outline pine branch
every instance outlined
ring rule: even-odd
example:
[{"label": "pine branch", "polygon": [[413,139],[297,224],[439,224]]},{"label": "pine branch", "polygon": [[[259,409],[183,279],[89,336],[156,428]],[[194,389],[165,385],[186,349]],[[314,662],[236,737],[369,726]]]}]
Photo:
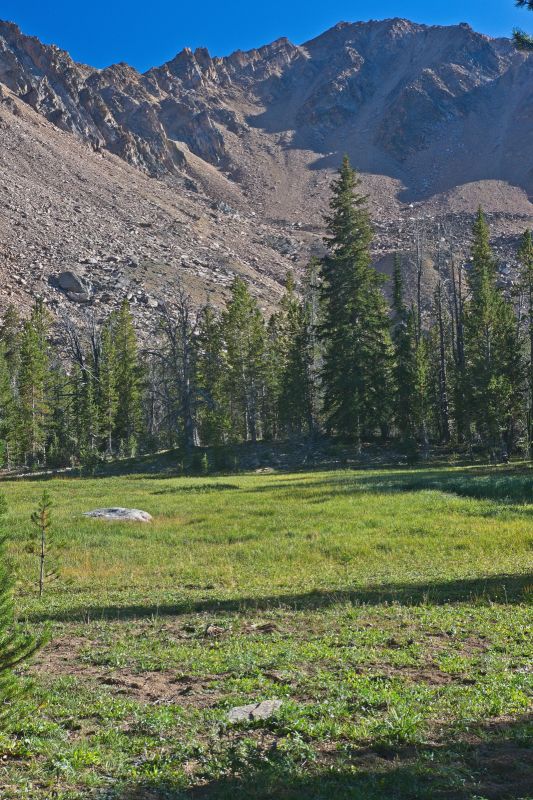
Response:
[{"label": "pine branch", "polygon": [[518,50],[525,51],[533,51],[533,37],[518,29],[513,30],[513,38],[515,45]]}]

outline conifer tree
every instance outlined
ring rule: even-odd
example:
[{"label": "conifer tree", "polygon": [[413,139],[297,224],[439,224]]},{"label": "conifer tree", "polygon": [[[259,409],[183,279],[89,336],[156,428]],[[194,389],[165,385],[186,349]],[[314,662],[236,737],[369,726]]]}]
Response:
[{"label": "conifer tree", "polygon": [[470,442],[470,419],[469,396],[467,381],[466,356],[465,351],[465,300],[464,293],[465,283],[462,262],[457,262],[452,252],[450,258],[450,272],[451,294],[450,302],[451,330],[451,348],[452,352],[451,367],[449,379],[452,402],[455,440],[460,443]]},{"label": "conifer tree", "polygon": [[79,433],[80,419],[76,409],[72,409],[72,378],[68,376],[54,354],[53,359],[49,370],[47,391],[49,412],[47,418],[46,430],[47,446],[47,461],[50,465],[57,466],[67,465],[76,454],[76,445]]},{"label": "conifer tree", "polygon": [[520,349],[516,334],[517,328],[512,306],[504,297],[497,285],[496,263],[489,242],[489,230],[483,212],[479,209],[473,228],[472,263],[468,278],[470,296],[465,311],[465,340],[467,379],[472,421],[483,444],[494,452],[501,448],[509,434],[516,410],[516,403],[520,393],[520,366],[518,362]]},{"label": "conifer tree", "polygon": [[207,305],[202,309],[199,320],[198,333],[196,344],[196,381],[199,397],[199,408],[198,417],[201,443],[214,446],[225,444],[230,425],[228,400],[224,391],[225,369],[225,356],[223,346],[223,336],[220,319],[212,306]]},{"label": "conifer tree", "polygon": [[392,322],[392,338],[395,352],[394,375],[394,388],[395,392],[394,413],[401,440],[409,448],[415,448],[416,434],[413,410],[414,390],[416,379],[416,333],[413,315],[407,308],[404,298],[403,277],[400,257],[397,253],[394,260],[393,277],[392,306],[393,313]]},{"label": "conifer tree", "polygon": [[395,393],[394,412],[401,439],[409,453],[414,454],[420,442],[427,444],[426,417],[427,389],[427,352],[425,338],[417,332],[417,313],[405,305],[401,261],[397,254],[394,261],[393,280],[393,302],[392,337],[395,355],[394,370],[394,387]]},{"label": "conifer tree", "polygon": [[20,317],[14,306],[9,305],[4,314],[2,324],[0,328],[0,340],[4,346],[5,359],[13,386],[14,386],[18,374],[20,363],[21,334],[22,324]]},{"label": "conifer tree", "polygon": [[103,438],[104,450],[109,457],[114,453],[114,442],[115,422],[118,404],[118,395],[117,354],[111,320],[108,320],[102,329],[98,376],[97,396],[96,400],[98,409],[99,425],[100,434]]},{"label": "conifer tree", "polygon": [[310,324],[310,306],[298,299],[292,275],[288,275],[286,291],[281,303],[280,322],[280,344],[279,351],[280,374],[278,398],[278,416],[281,427],[288,435],[310,433],[313,427],[312,388],[312,344]]},{"label": "conifer tree", "polygon": [[236,440],[240,440],[256,442],[262,435],[260,413],[264,382],[266,345],[264,320],[256,301],[251,295],[246,284],[241,278],[237,277],[233,282],[231,298],[222,316],[222,327],[226,356],[225,390],[229,405],[232,437]]},{"label": "conifer tree", "polygon": [[20,442],[17,429],[18,415],[18,384],[20,361],[21,333],[21,321],[17,310],[10,304],[5,311],[0,329],[0,444],[2,464],[9,468],[19,464],[21,460]]},{"label": "conifer tree", "polygon": [[285,346],[286,342],[284,325],[285,319],[283,309],[279,312],[271,315],[266,326],[264,368],[264,372],[261,390],[260,415],[262,422],[262,438],[269,440],[279,439],[280,431],[280,399],[284,376],[285,354]]},{"label": "conifer tree", "polygon": [[115,420],[115,431],[116,441],[120,443],[122,451],[132,457],[135,453],[141,433],[141,420],[142,378],[138,354],[136,336],[130,309],[128,301],[124,301],[117,313],[112,315],[111,328],[114,341],[115,357],[115,375],[117,391],[117,406]]},{"label": "conifer tree", "polygon": [[322,380],[324,395],[324,414],[328,431],[359,443],[364,435],[372,435],[377,428],[386,431],[390,419],[392,350],[390,338],[388,312],[381,289],[383,279],[372,266],[370,252],[372,233],[366,205],[366,198],[358,193],[360,182],[346,156],[337,178],[332,184],[331,215],[327,220],[329,237],[325,240],[329,251],[322,263],[321,276],[322,319],[319,330],[323,346]]},{"label": "conifer tree", "polygon": [[92,373],[87,370],[84,375],[80,369],[77,376],[76,387],[76,403],[78,427],[78,456],[82,467],[90,473],[94,471],[99,459],[99,452],[98,448],[100,436],[99,421],[99,411],[96,396],[94,379]]},{"label": "conifer tree", "polygon": [[[14,703],[22,692],[22,687],[13,670],[36,651],[42,642],[24,632],[15,622],[13,594],[13,583],[11,569],[7,559],[5,544],[5,534],[3,529],[0,533],[0,724],[10,717],[15,715]],[[0,495],[0,520],[4,518],[6,511],[6,502],[4,497]]]},{"label": "conifer tree", "polygon": [[520,283],[525,299],[525,318],[527,349],[526,381],[527,385],[527,405],[526,416],[528,449],[530,458],[533,459],[533,238],[530,230],[526,230],[522,239],[518,255],[521,268]]},{"label": "conifer tree", "polygon": [[6,356],[6,348],[4,342],[0,340],[0,465],[10,468],[17,462],[18,450],[18,446],[16,434],[16,403],[13,391],[13,386]]},{"label": "conifer tree", "polygon": [[52,500],[47,490],[44,490],[36,509],[31,516],[31,520],[37,531],[37,540],[35,551],[38,555],[39,563],[39,579],[38,584],[39,596],[42,597],[46,583],[58,579],[57,565],[55,561],[52,545],[51,524],[51,516]]},{"label": "conifer tree", "polygon": [[[439,279],[435,289],[433,310],[434,314],[434,326],[435,337],[434,342],[435,346],[434,351],[437,355],[435,360],[436,368],[435,374],[437,391],[435,395],[436,405],[436,417],[439,439],[441,443],[446,444],[450,441],[451,435],[448,378],[448,369],[449,353],[448,336],[449,322],[446,308],[445,295],[441,273],[439,268]],[[431,349],[431,340],[429,340],[428,356]]]},{"label": "conifer tree", "polygon": [[308,417],[307,428],[312,437],[319,432],[321,421],[322,393],[320,379],[322,367],[322,353],[319,332],[320,306],[320,286],[321,262],[316,256],[310,260],[306,273],[303,290],[303,303],[305,326],[304,336],[305,340],[307,379],[309,390]]},{"label": "conifer tree", "polygon": [[49,373],[49,356],[47,338],[49,323],[49,316],[42,300],[38,300],[32,310],[30,318],[24,322],[21,339],[19,377],[18,375],[19,425],[20,448],[25,458],[30,464],[45,463],[46,456],[47,420],[50,411],[48,399]]}]

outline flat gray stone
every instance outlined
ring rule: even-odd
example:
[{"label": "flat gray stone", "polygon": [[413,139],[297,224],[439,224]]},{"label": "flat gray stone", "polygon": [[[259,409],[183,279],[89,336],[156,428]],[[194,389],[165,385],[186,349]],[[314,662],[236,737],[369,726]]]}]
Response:
[{"label": "flat gray stone", "polygon": [[118,521],[131,521],[147,523],[152,521],[152,516],[147,512],[137,509],[117,507],[111,508],[99,508],[88,512],[84,512],[84,516],[95,518],[100,518]]},{"label": "flat gray stone", "polygon": [[248,721],[265,720],[270,718],[279,710],[282,705],[282,700],[269,700],[258,703],[252,704],[232,708],[228,713],[228,720],[233,723]]},{"label": "flat gray stone", "polygon": [[85,303],[89,302],[91,298],[89,292],[77,292],[67,291],[66,294],[71,301],[81,303]]}]

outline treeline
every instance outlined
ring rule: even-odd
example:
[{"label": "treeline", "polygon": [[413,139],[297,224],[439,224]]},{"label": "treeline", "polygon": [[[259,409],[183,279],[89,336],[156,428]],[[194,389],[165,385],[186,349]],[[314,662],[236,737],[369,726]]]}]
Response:
[{"label": "treeline", "polygon": [[[5,467],[79,464],[91,470],[100,460],[178,446],[190,454],[197,445],[220,447],[233,443],[328,434],[360,445],[367,441],[393,442],[413,458],[433,445],[488,452],[493,458],[504,458],[513,452],[533,453],[533,245],[530,232],[525,232],[518,254],[520,277],[510,290],[502,287],[483,212],[479,210],[472,233],[471,257],[465,265],[441,236],[433,251],[435,289],[431,305],[422,301],[423,258],[419,248],[414,262],[399,254],[395,261],[390,305],[383,291],[384,277],[373,268],[370,253],[372,230],[365,199],[359,192],[359,180],[346,159],[333,185],[324,259],[313,260],[298,292],[290,275],[278,311],[266,320],[244,281],[236,278],[223,311],[207,306],[195,312],[185,292],[179,292],[171,308],[162,307],[148,346],[139,344],[127,302],[99,326],[93,320],[84,331],[67,322],[54,326],[43,302],[38,300],[28,320],[21,321],[11,307],[6,311],[0,331],[0,451]],[[406,269],[414,292],[406,297]]]}]

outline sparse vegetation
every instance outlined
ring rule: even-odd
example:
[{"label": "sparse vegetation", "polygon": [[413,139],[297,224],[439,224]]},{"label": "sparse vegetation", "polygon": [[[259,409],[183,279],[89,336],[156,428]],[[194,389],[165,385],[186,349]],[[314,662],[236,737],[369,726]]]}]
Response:
[{"label": "sparse vegetation", "polygon": [[[530,798],[531,763],[527,748],[531,653],[531,469],[526,465],[509,467],[399,469],[185,478],[134,475],[102,479],[58,479],[48,482],[55,499],[54,527],[65,540],[61,564],[71,586],[57,584],[40,600],[33,589],[33,557],[26,549],[28,530],[22,522],[42,494],[42,482],[28,481],[4,484],[9,497],[10,553],[19,569],[18,615],[32,627],[51,621],[54,639],[31,670],[36,687],[3,736],[0,775],[3,800],[34,800],[248,798],[383,800],[391,798]],[[95,504],[112,505],[122,497],[155,515],[150,527],[85,519],[79,513]],[[283,699],[282,709],[271,720],[232,726],[226,719],[230,707],[269,698]]]},{"label": "sparse vegetation", "polygon": [[56,577],[57,573],[54,570],[47,566],[50,562],[51,540],[51,516],[52,500],[48,492],[45,489],[37,505],[37,509],[31,514],[31,520],[37,531],[37,546],[35,549],[38,554],[39,562],[39,596],[42,597],[46,581]]},{"label": "sparse vegetation", "polygon": [[22,683],[14,674],[14,670],[34,653],[43,642],[43,638],[36,638],[16,625],[13,595],[13,585],[12,566],[6,557],[4,522],[7,509],[4,495],[0,495],[0,520],[2,527],[0,537],[0,724],[3,728],[7,720],[12,723],[17,713],[15,702],[19,700],[22,693]]}]

